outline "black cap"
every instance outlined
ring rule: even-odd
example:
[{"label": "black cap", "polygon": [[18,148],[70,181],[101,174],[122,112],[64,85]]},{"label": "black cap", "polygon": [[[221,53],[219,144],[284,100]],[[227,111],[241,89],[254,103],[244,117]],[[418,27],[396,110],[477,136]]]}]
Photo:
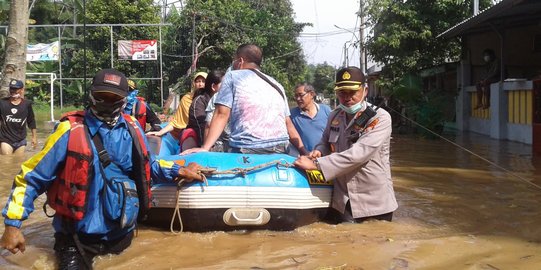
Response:
[{"label": "black cap", "polygon": [[12,89],[19,89],[24,88],[24,83],[20,80],[12,79],[9,84],[9,88]]},{"label": "black cap", "polygon": [[126,97],[129,91],[128,82],[126,77],[123,73],[118,71],[114,69],[103,69],[98,72],[93,79],[91,90],[93,92],[108,92],[124,97]]},{"label": "black cap", "polygon": [[336,79],[334,91],[342,90],[361,90],[361,85],[365,82],[365,77],[363,73],[359,68],[352,66],[346,67],[339,70],[336,75]]}]

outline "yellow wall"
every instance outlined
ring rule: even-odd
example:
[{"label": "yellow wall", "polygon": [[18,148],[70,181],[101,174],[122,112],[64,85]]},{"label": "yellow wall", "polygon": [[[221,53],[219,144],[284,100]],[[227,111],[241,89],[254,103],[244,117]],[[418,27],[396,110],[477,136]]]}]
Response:
[{"label": "yellow wall", "polygon": [[481,109],[475,109],[478,103],[477,102],[477,93],[475,92],[470,92],[471,106],[471,117],[473,117],[483,119],[490,119],[490,108],[485,109],[479,108]]},{"label": "yellow wall", "polygon": [[[507,91],[508,101],[508,123],[532,125],[532,103],[532,94],[531,90],[515,90],[513,91]],[[477,105],[477,96],[475,92],[470,92],[471,102],[471,117],[483,119],[490,119],[490,108],[486,109],[474,109]]]},{"label": "yellow wall", "polygon": [[532,90],[516,90],[514,91],[507,91],[508,99],[508,122],[511,123],[532,125],[532,103],[533,105],[532,96]]}]

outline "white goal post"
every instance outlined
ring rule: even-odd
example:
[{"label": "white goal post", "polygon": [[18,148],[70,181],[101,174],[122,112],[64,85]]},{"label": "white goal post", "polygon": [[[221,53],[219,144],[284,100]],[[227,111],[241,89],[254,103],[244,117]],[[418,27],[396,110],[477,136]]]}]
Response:
[{"label": "white goal post", "polygon": [[27,77],[30,76],[48,76],[48,79],[46,80],[50,81],[50,120],[51,122],[55,122],[54,115],[54,83],[57,78],[56,73],[26,73]]}]

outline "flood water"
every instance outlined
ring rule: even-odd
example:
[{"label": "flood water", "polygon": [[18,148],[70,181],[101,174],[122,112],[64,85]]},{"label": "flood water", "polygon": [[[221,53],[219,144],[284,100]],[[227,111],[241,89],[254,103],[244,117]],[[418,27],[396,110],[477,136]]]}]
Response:
[{"label": "flood water", "polygon": [[[392,223],[379,221],[352,225],[316,223],[288,232],[258,231],[229,233],[221,232],[173,234],[165,230],[145,227],[141,228],[131,247],[120,255],[97,257],[94,264],[96,269],[392,269],[541,269],[541,190],[525,181],[541,186],[541,160],[531,157],[531,147],[523,144],[493,140],[474,134],[450,135],[451,140],[495,163],[491,164],[443,140],[426,140],[395,134],[392,140],[392,165],[394,184],[399,206]],[[12,255],[5,250],[0,251],[0,269],[54,269],[53,234],[50,222],[41,209],[44,199],[42,195],[36,204],[36,210],[23,225],[28,250],[23,254]],[[24,157],[0,156],[0,201],[3,208],[13,180]],[[40,142],[42,147],[45,135],[41,133]],[[0,233],[5,229],[1,221]],[[26,153],[26,157],[33,155],[31,151]],[[499,167],[512,171],[508,173]]]}]

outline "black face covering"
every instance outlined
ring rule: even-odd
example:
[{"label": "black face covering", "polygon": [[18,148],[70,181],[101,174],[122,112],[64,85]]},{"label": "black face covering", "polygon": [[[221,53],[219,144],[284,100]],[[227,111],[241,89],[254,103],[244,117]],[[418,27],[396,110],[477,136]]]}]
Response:
[{"label": "black face covering", "polygon": [[110,126],[112,126],[117,123],[118,118],[126,105],[126,98],[124,98],[114,102],[107,102],[103,100],[95,98],[91,93],[90,96],[90,103],[91,101],[90,108],[91,110],[97,118],[106,123]]}]

